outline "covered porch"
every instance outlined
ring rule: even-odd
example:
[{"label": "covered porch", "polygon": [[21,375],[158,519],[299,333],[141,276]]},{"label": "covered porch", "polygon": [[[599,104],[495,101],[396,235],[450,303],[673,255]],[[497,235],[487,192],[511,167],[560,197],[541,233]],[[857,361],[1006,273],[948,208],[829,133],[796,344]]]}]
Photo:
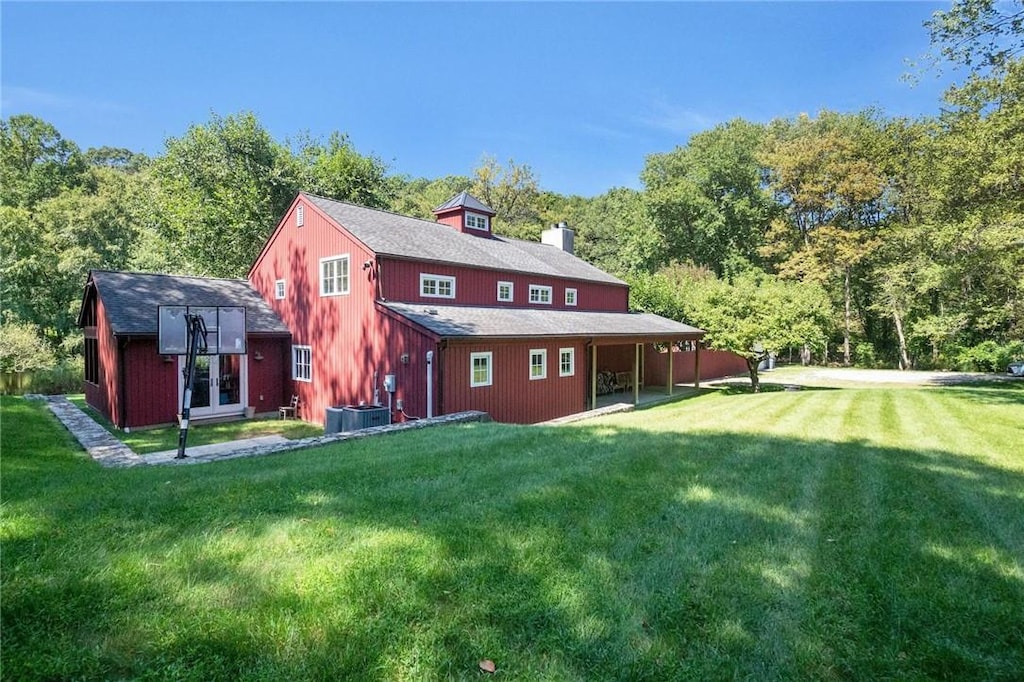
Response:
[{"label": "covered porch", "polygon": [[[587,405],[590,410],[620,403],[642,406],[671,399],[682,390],[690,392],[700,389],[701,375],[701,355],[700,342],[703,332],[691,328],[687,333],[668,336],[664,334],[648,335],[626,339],[619,337],[593,338],[588,345],[588,388]],[[678,381],[675,364],[683,361],[684,357],[686,362],[691,363],[689,374],[693,382],[684,384]]]}]

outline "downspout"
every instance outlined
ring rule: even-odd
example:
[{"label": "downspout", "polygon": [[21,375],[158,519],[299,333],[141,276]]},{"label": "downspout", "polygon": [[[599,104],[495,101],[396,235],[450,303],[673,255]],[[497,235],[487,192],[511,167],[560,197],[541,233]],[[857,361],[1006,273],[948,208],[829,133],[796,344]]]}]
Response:
[{"label": "downspout", "polygon": [[437,406],[436,415],[445,415],[444,396],[444,352],[447,347],[447,340],[441,340],[438,345],[437,362],[437,386],[436,390],[437,394]]}]

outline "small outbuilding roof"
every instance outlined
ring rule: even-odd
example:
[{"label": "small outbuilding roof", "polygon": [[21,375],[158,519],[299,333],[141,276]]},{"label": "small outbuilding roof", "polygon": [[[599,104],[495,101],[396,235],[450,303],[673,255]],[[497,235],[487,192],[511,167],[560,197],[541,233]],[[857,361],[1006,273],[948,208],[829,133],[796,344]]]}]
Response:
[{"label": "small outbuilding roof", "polygon": [[246,333],[289,334],[288,328],[268,304],[246,280],[209,278],[148,273],[92,270],[86,285],[86,301],[90,284],[94,286],[101,299],[114,335],[157,335],[157,307],[163,305],[218,306],[246,306]]},{"label": "small outbuilding roof", "polygon": [[395,257],[488,269],[622,285],[626,283],[555,246],[494,235],[487,239],[462,233],[444,224],[302,193],[302,197],[320,209],[376,254]]},{"label": "small outbuilding roof", "polygon": [[418,324],[441,338],[510,338],[565,337],[649,337],[652,341],[703,337],[703,330],[650,313],[629,313],[526,309],[506,307],[446,306],[425,306],[421,304],[385,303],[386,308]]}]

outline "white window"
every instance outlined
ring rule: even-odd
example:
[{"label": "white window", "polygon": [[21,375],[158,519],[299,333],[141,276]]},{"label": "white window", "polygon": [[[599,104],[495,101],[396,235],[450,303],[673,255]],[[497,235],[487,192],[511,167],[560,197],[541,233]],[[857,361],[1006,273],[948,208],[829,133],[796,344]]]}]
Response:
[{"label": "white window", "polygon": [[492,352],[478,352],[476,353],[471,353],[470,360],[470,386],[475,387],[488,386],[492,385]]},{"label": "white window", "polygon": [[565,306],[576,306],[577,300],[577,289],[573,288],[565,288]]},{"label": "white window", "polygon": [[466,212],[465,215],[465,225],[468,228],[486,231],[489,229],[489,221],[488,216],[481,214]]},{"label": "white window", "polygon": [[311,346],[292,346],[292,378],[297,381],[311,382],[311,368]]},{"label": "white window", "polygon": [[559,376],[563,377],[574,376],[574,348],[561,348],[559,351]]},{"label": "white window", "polygon": [[275,299],[280,300],[285,299],[286,295],[286,283],[284,279],[280,279],[275,281]]},{"label": "white window", "polygon": [[506,281],[499,281],[497,284],[497,300],[501,302],[513,302],[514,292],[513,283]]},{"label": "white window", "polygon": [[552,287],[531,284],[529,287],[529,302],[537,304],[551,304],[552,292]]},{"label": "white window", "polygon": [[304,205],[299,204],[296,209],[296,215],[295,213],[296,221],[296,226],[301,228],[304,224]]},{"label": "white window", "polygon": [[320,259],[320,296],[332,296],[349,294],[349,254],[339,256],[336,256]]},{"label": "white window", "polygon": [[532,349],[530,352],[530,380],[541,379],[545,379],[547,375],[547,349]]},{"label": "white window", "polygon": [[421,296],[426,297],[455,299],[455,277],[426,274],[421,273],[420,278],[420,284]]}]

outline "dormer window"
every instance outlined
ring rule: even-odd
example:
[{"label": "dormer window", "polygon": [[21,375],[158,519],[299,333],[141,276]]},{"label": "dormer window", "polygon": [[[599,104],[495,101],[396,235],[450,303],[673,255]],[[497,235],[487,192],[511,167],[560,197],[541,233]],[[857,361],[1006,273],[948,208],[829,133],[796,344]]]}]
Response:
[{"label": "dormer window", "polygon": [[465,212],[465,224],[467,228],[485,231],[489,231],[489,217],[485,215],[471,212]]}]

